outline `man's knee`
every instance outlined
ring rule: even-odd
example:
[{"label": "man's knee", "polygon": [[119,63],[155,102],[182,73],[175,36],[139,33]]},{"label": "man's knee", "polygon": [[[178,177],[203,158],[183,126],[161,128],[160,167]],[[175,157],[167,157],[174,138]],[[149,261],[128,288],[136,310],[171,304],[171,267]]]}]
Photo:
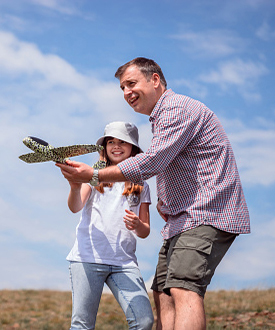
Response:
[{"label": "man's knee", "polygon": [[179,288],[171,288],[170,292],[175,304],[175,328],[179,328],[180,325],[183,329],[206,330],[206,323],[204,307],[204,300],[202,296],[195,292],[190,290]]},{"label": "man's knee", "polygon": [[177,310],[182,310],[187,308],[195,311],[199,311],[199,313],[204,313],[204,299],[202,296],[195,292],[187,289],[179,288],[171,288],[170,290],[171,296],[174,302],[175,306],[175,311],[177,314]]}]

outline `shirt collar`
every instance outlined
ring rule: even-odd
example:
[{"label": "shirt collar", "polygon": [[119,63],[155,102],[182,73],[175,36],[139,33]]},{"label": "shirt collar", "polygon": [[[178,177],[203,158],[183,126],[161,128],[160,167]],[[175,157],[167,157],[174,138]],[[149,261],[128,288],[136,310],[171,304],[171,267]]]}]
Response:
[{"label": "shirt collar", "polygon": [[150,123],[151,122],[154,121],[154,120],[158,115],[160,111],[162,103],[165,98],[173,93],[175,93],[171,90],[173,89],[169,89],[165,91],[161,96],[157,102],[149,118]]}]

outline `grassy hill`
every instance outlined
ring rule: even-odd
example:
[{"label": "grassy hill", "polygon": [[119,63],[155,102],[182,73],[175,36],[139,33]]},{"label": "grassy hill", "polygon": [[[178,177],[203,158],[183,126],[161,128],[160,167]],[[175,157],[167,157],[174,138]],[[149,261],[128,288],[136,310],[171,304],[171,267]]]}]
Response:
[{"label": "grassy hill", "polygon": [[[29,290],[2,290],[0,293],[0,330],[13,330],[17,329],[28,330],[68,330],[70,327],[71,309],[71,292],[41,290],[43,291]],[[207,319],[207,329],[275,329],[275,289],[267,290],[220,291],[206,293],[205,304]],[[128,329],[124,315],[119,306],[111,294],[104,294],[101,301],[97,319],[96,330],[117,330]],[[154,306],[151,293],[150,295],[152,306]]]}]

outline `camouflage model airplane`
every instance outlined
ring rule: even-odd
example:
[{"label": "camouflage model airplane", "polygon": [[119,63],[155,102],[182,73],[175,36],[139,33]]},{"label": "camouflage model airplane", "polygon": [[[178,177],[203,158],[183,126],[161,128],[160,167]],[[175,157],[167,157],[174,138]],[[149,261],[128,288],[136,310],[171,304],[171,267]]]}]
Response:
[{"label": "camouflage model airplane", "polygon": [[[52,146],[45,141],[35,137],[29,136],[23,139],[23,143],[29,148],[35,152],[25,154],[18,157],[25,162],[30,163],[37,163],[41,162],[52,161],[65,164],[67,158],[98,151],[102,151],[103,147],[99,145],[84,144],[67,146],[63,147],[58,147],[56,148]],[[97,169],[104,168],[107,164],[103,161],[99,161],[92,166]]]}]

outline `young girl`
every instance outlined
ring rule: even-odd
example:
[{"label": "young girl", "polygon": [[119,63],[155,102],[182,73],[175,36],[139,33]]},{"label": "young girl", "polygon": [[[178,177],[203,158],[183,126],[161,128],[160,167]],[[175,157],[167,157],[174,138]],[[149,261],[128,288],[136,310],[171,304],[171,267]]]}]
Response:
[{"label": "young girl", "polygon": [[[94,187],[89,184],[85,184],[69,182],[71,187],[68,200],[68,205],[71,211],[75,213],[83,209],[81,218],[76,230],[76,241],[67,258],[70,262],[70,269],[73,305],[71,329],[94,329],[96,317],[104,283],[109,287],[125,314],[130,329],[152,329],[154,320],[150,303],[137,263],[135,252],[136,246],[136,235],[144,239],[149,235],[150,229],[149,211],[150,197],[149,186],[145,183],[143,187],[129,182],[121,182],[110,184],[100,184]],[[138,130],[134,124],[121,122],[112,122],[105,127],[104,135],[96,143],[105,146],[100,156],[108,165],[115,165],[129,157],[133,156],[142,151],[138,144]]]}]

